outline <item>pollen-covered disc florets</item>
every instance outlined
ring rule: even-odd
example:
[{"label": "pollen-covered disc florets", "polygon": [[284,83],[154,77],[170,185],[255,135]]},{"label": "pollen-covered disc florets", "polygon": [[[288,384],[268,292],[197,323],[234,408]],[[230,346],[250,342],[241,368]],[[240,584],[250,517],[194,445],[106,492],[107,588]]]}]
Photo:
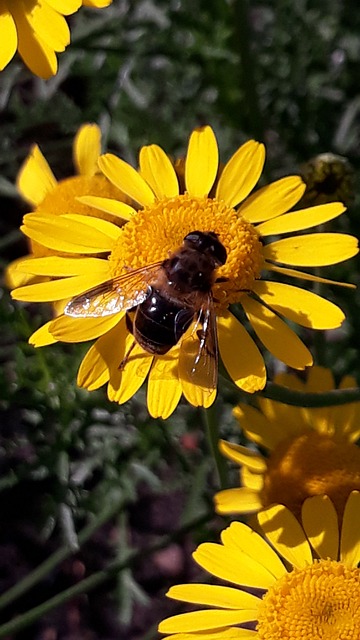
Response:
[{"label": "pollen-covered disc florets", "polygon": [[263,265],[262,246],[256,229],[235,211],[223,202],[208,198],[198,198],[185,195],[162,199],[138,212],[123,228],[120,236],[110,256],[111,265],[113,276],[127,272],[129,268],[134,269],[165,259],[182,244],[184,237],[192,231],[197,230],[206,232],[211,231],[217,233],[227,252],[227,261],[217,272],[217,276],[225,281],[214,285],[214,296],[222,308],[226,308],[229,304],[236,302],[241,298],[242,292],[251,290],[255,281],[259,277]]},{"label": "pollen-covered disc florets", "polygon": [[278,445],[271,455],[267,462],[267,471],[264,477],[264,484],[261,495],[262,505],[267,506],[275,502],[286,505],[293,513],[299,516],[301,511],[301,507],[305,499],[311,496],[325,494],[330,497],[340,518],[342,516],[347,497],[352,490],[360,490],[360,450],[358,446],[342,438],[337,438],[311,431],[298,436],[286,439]]},{"label": "pollen-covered disc florets", "polygon": [[359,639],[360,619],[360,572],[358,568],[350,569],[342,563],[331,560],[320,560],[303,569],[298,569],[286,574],[271,587],[265,595],[259,607],[258,622],[257,628],[259,640],[321,640],[355,640]]}]

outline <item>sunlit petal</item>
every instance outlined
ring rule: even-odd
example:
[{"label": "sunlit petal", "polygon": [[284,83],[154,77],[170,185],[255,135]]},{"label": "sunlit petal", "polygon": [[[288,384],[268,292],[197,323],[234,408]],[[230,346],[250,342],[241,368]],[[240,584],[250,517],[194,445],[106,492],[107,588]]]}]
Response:
[{"label": "sunlit petal", "polygon": [[310,543],[317,553],[319,557],[325,559],[329,558],[334,560],[338,560],[339,544],[339,526],[337,514],[334,506],[328,496],[312,496],[304,501],[302,508],[302,523],[306,534]]},{"label": "sunlit petal", "polygon": [[217,492],[214,497],[215,508],[217,512],[223,515],[237,513],[255,513],[263,506],[257,490],[253,490],[246,487],[239,487],[241,488],[228,489]]},{"label": "sunlit petal", "polygon": [[274,505],[259,512],[257,516],[260,526],[266,537],[281,555],[296,568],[304,568],[312,563],[312,559],[311,548],[301,527],[294,515],[287,508],[282,505]]},{"label": "sunlit petal", "polygon": [[34,145],[19,171],[17,178],[17,188],[24,199],[34,206],[40,204],[44,199],[46,195],[54,190],[57,184],[56,178],[51,170],[49,165],[37,145]]},{"label": "sunlit petal", "polygon": [[100,169],[104,174],[117,188],[143,206],[150,205],[155,201],[155,195],[150,187],[139,173],[130,165],[113,154],[107,154],[100,156],[98,161],[98,165]]},{"label": "sunlit petal", "polygon": [[360,538],[359,534],[360,528],[360,492],[354,490],[350,495],[346,504],[343,517],[340,546],[340,558],[349,568],[355,568],[358,564],[360,560]]},{"label": "sunlit petal", "polygon": [[218,318],[218,331],[220,355],[229,374],[235,384],[244,390],[252,393],[263,388],[266,382],[266,371],[264,361],[260,352],[254,342],[240,322],[229,311]]},{"label": "sunlit petal", "polygon": [[118,200],[96,196],[81,196],[76,198],[80,202],[84,204],[118,217],[125,221],[130,220],[136,212],[131,206],[125,203]]},{"label": "sunlit petal", "polygon": [[300,339],[289,326],[285,323],[274,313],[268,308],[246,295],[242,301],[242,305],[253,328],[260,339],[267,349],[276,357],[288,365],[296,369],[303,369],[307,366],[311,366],[313,361],[311,353]]},{"label": "sunlit petal", "polygon": [[179,348],[177,346],[164,355],[155,358],[150,371],[148,382],[147,401],[148,411],[153,418],[161,417],[165,419],[171,415],[175,409],[181,397],[182,391],[182,387],[178,377],[178,368]]},{"label": "sunlit petal", "polygon": [[169,158],[162,148],[157,145],[150,145],[142,147],[139,155],[140,173],[144,179],[151,188],[155,195],[158,199],[176,196],[179,194],[179,185],[175,170]]},{"label": "sunlit petal", "polygon": [[17,47],[18,40],[16,27],[12,16],[8,9],[4,0],[0,0],[0,40],[1,44],[0,51],[0,70],[3,70],[15,54]]},{"label": "sunlit petal", "polygon": [[211,127],[205,126],[194,130],[190,137],[185,166],[185,178],[186,188],[190,196],[199,197],[207,196],[213,186],[217,173],[219,160],[217,143],[215,135]]},{"label": "sunlit petal", "polygon": [[264,303],[269,305],[273,310],[300,325],[315,329],[331,329],[340,326],[345,317],[342,311],[336,305],[312,292],[288,284],[266,281],[257,281],[253,288],[254,292],[259,296]]},{"label": "sunlit petal", "polygon": [[319,276],[307,273],[303,271],[296,270],[275,265],[265,261],[265,267],[269,270],[287,276],[299,278],[306,281],[318,282],[321,283],[335,285],[343,287],[352,289],[356,288],[356,285],[350,283],[346,283],[329,279],[323,278]]},{"label": "sunlit petal", "polygon": [[239,207],[238,211],[252,224],[271,219],[281,215],[293,207],[299,201],[305,190],[305,185],[299,176],[291,176],[283,178],[261,188],[247,198],[245,202]]},{"label": "sunlit petal", "polygon": [[336,264],[352,257],[358,253],[358,242],[356,238],[350,235],[335,233],[317,233],[313,234],[301,235],[279,240],[265,246],[263,250],[264,259],[301,267],[318,266],[323,266]]},{"label": "sunlit petal", "polygon": [[231,207],[233,207],[240,203],[251,191],[257,183],[260,177],[263,167],[265,159],[265,147],[252,139],[241,146],[230,159],[225,166],[219,180],[216,191],[216,198],[223,200]]},{"label": "sunlit petal", "polygon": [[257,231],[263,236],[279,234],[292,232],[313,227],[324,223],[335,218],[345,211],[345,206],[341,203],[329,203],[289,213],[268,221],[262,223],[257,226]]},{"label": "sunlit petal", "polygon": [[101,152],[101,131],[97,124],[84,124],[79,129],[74,139],[73,147],[74,163],[78,173],[85,176],[93,176],[98,170],[97,162]]},{"label": "sunlit petal", "polygon": [[87,341],[98,337],[104,334],[114,327],[122,319],[123,314],[114,314],[111,316],[107,316],[103,318],[73,318],[63,315],[53,321],[50,326],[50,333],[58,340],[71,343]]},{"label": "sunlit petal", "polygon": [[233,443],[228,442],[222,439],[219,443],[219,447],[221,452],[235,462],[239,464],[245,464],[250,469],[255,472],[262,473],[266,471],[267,467],[265,459],[247,447]]}]

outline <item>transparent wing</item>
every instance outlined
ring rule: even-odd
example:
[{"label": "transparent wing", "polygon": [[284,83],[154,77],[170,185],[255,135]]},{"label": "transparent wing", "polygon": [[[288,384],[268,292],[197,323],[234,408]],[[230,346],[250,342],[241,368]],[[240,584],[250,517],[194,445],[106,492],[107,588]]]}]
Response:
[{"label": "transparent wing", "polygon": [[199,312],[190,335],[185,337],[181,343],[180,354],[180,366],[181,372],[187,381],[209,390],[209,392],[217,388],[218,376],[218,351],[216,317],[212,297],[210,294],[207,301],[202,306]]},{"label": "transparent wing", "polygon": [[158,262],[148,266],[138,269],[114,278],[103,283],[73,298],[66,306],[64,310],[64,314],[74,317],[101,317],[114,314],[129,309],[138,305],[145,300],[148,295],[151,280],[155,277],[157,272],[162,264],[162,262]]}]

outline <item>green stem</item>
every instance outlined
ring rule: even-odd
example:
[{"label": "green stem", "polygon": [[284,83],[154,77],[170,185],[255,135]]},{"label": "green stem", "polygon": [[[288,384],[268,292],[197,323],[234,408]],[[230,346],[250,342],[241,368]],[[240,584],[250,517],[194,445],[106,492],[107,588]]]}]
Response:
[{"label": "green stem", "polygon": [[111,578],[119,572],[130,567],[155,552],[167,546],[176,539],[184,535],[193,529],[208,521],[213,516],[210,512],[197,517],[191,522],[181,528],[176,532],[164,537],[158,542],[145,550],[129,552],[125,558],[123,557],[112,562],[104,569],[99,571],[84,579],[75,585],[63,591],[36,607],[24,613],[19,615],[12,620],[0,626],[0,639],[13,634],[28,626],[52,610],[68,601],[75,596],[86,593],[102,584]]},{"label": "green stem", "polygon": [[240,58],[239,69],[239,81],[243,91],[243,98],[238,110],[247,114],[251,132],[257,139],[264,140],[264,125],[262,116],[259,105],[259,101],[256,82],[257,80],[257,73],[254,56],[251,49],[251,34],[249,22],[249,5],[248,0],[233,0],[234,32],[234,48],[237,52]]},{"label": "green stem", "polygon": [[219,484],[222,489],[228,488],[228,479],[227,468],[225,460],[221,454],[218,445],[220,437],[218,415],[214,404],[207,409],[203,409],[203,419],[206,431],[209,447],[214,460],[218,476]]},{"label": "green stem", "polygon": [[288,405],[303,407],[318,407],[335,406],[360,401],[360,388],[336,389],[326,392],[304,392],[295,390],[276,384],[272,382],[268,382],[264,390],[256,394]]},{"label": "green stem", "polygon": [[[3,594],[0,598],[0,609],[5,607],[18,598],[49,574],[58,565],[67,558],[74,554],[74,549],[68,545],[64,545],[50,556],[23,579]],[[108,504],[79,534],[78,539],[80,545],[84,544],[98,529],[120,510],[124,507],[124,500],[117,500],[111,501],[111,505]]]}]

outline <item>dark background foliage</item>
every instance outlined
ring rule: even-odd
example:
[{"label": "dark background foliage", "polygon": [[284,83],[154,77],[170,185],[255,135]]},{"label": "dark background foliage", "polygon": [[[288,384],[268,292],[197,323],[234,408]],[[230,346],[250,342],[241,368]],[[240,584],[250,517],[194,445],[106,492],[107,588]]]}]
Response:
[{"label": "dark background foliage", "polygon": [[[34,141],[38,143],[58,179],[73,174],[71,147],[74,134],[82,123],[92,121],[102,126],[105,147],[135,164],[140,145],[157,142],[170,154],[183,155],[190,131],[199,124],[210,123],[217,133],[223,161],[249,136],[267,143],[266,181],[301,170],[302,164],[317,154],[329,151],[346,157],[354,168],[354,192],[347,215],[325,228],[358,235],[360,218],[357,178],[360,162],[360,11],[355,0],[326,2],[322,0],[266,0],[249,4],[240,0],[114,0],[113,5],[101,11],[83,10],[69,18],[73,43],[60,58],[59,74],[47,82],[34,78],[16,58],[0,76],[0,235],[1,267],[26,252],[26,244],[18,229],[23,214],[28,210],[15,192],[16,173]],[[219,486],[206,440],[202,414],[184,403],[168,421],[152,420],[147,414],[143,389],[122,408],[108,402],[104,389],[91,393],[75,388],[75,376],[85,346],[58,345],[35,350],[27,344],[28,336],[50,316],[46,306],[13,304],[4,286],[0,300],[0,423],[0,592],[6,591],[55,553],[65,552],[45,571],[42,580],[11,604],[2,603],[0,637],[35,640],[115,639],[150,640],[157,637],[156,626],[162,617],[181,609],[163,596],[169,584],[193,579],[197,574],[189,553],[200,540],[215,538],[225,520],[213,516],[212,495]],[[302,334],[319,363],[332,367],[337,377],[350,372],[359,380],[360,293],[328,287],[320,292],[342,306],[348,318],[343,328],[325,335]],[[2,635],[2,624],[95,574],[100,582],[40,616],[22,631]],[[240,437],[230,411],[238,398],[225,384],[215,405],[222,435]],[[358,283],[359,261],[355,259],[321,272],[328,277]],[[279,367],[271,361],[268,368],[271,376]],[[86,527],[94,521],[94,531],[87,538]],[[237,483],[236,471],[230,481]]]}]

